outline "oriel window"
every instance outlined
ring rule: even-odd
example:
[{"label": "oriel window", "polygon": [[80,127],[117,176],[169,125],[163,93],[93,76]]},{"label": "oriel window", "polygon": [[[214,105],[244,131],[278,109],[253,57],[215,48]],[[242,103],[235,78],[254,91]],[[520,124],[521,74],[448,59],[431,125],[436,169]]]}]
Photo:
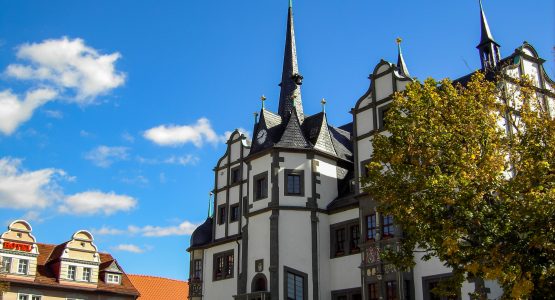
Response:
[{"label": "oriel window", "polygon": [[375,214],[371,214],[366,217],[367,221],[367,240],[375,240],[376,236],[377,228],[376,220],[376,216]]}]

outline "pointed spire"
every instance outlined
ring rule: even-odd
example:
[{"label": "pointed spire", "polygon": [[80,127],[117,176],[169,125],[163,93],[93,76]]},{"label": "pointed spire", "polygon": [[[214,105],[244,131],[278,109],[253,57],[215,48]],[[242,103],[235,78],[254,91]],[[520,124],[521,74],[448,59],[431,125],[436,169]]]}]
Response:
[{"label": "pointed spire", "polygon": [[303,77],[299,73],[297,60],[293,16],[292,1],[290,0],[289,2],[286,38],[282,76],[282,79],[280,85],[281,89],[279,103],[278,113],[283,118],[289,117],[295,106],[296,112],[301,123],[303,122],[304,118],[301,95],[300,87]]},{"label": "pointed spire", "polygon": [[483,9],[482,0],[479,0],[480,11],[481,25],[481,37],[480,44],[477,46],[479,47],[484,44],[492,42],[497,44],[494,39],[491,33],[484,10]]},{"label": "pointed spire", "polygon": [[500,54],[499,50],[500,46],[494,39],[491,32],[482,4],[482,0],[479,0],[480,11],[481,29],[481,37],[480,42],[477,47],[480,53],[480,57],[483,69],[496,66],[500,59]]},{"label": "pointed spire", "polygon": [[406,77],[410,77],[410,75],[405,63],[404,58],[402,54],[401,44],[402,40],[401,38],[397,38],[396,41],[398,48],[398,59],[397,64],[398,70],[400,74]]}]

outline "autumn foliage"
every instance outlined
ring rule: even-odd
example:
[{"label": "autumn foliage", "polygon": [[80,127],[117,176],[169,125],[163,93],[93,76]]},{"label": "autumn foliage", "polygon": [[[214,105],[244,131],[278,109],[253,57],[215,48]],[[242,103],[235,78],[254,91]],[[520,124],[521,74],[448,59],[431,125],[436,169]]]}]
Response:
[{"label": "autumn foliage", "polygon": [[[403,230],[403,240],[396,250],[385,252],[385,258],[401,268],[414,266],[414,251],[425,251],[425,258],[436,256],[454,271],[453,284],[458,286],[465,279],[497,280],[503,287],[506,298],[551,298],[555,289],[555,121],[549,115],[543,98],[538,96],[530,80],[486,80],[483,74],[477,72],[466,86],[455,85],[448,80],[436,81],[432,79],[410,84],[404,92],[396,94],[385,119],[387,132],[373,136],[373,155],[368,167],[369,173],[364,182],[366,191],[378,203],[380,212],[393,215],[396,222]],[[475,296],[484,298],[485,294],[478,290]],[[445,294],[451,293],[446,289],[437,292]]]}]

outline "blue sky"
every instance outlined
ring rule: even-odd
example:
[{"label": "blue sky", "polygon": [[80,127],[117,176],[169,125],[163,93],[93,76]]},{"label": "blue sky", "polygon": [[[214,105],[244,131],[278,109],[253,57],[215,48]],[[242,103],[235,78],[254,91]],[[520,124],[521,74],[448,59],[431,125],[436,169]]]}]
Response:
[{"label": "blue sky", "polygon": [[[252,132],[253,112],[260,109],[259,95],[266,94],[266,106],[277,111],[288,0],[232,1],[216,0],[194,1],[21,1],[0,0],[0,219],[4,225],[17,218],[26,218],[33,224],[35,237],[42,243],[63,243],[78,229],[91,230],[101,251],[112,252],[127,272],[185,279],[188,275],[188,244],[191,230],[206,218],[208,195],[213,186],[213,166],[225,151],[225,134],[238,127]],[[340,125],[350,122],[349,110],[368,87],[368,76],[380,59],[396,62],[395,37],[403,37],[403,52],[411,75],[420,78],[456,78],[478,68],[479,14],[477,1],[366,1],[299,1],[294,2],[296,35],[300,69],[304,77],[303,96],[305,111],[310,114],[320,111],[320,99],[325,96],[330,123]],[[501,47],[502,55],[508,55],[525,40],[532,44],[544,59],[547,72],[554,79],[555,6],[551,0],[525,2],[513,0],[484,0],[484,7],[494,36]]]}]

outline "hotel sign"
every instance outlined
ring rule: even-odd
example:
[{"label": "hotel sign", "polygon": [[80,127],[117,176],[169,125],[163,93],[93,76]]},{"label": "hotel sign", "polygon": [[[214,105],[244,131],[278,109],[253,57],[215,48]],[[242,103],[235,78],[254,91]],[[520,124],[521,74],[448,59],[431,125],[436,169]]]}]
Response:
[{"label": "hotel sign", "polygon": [[32,245],[19,243],[13,242],[7,242],[7,241],[3,243],[3,247],[4,249],[21,251],[26,252],[31,252],[32,248]]}]

